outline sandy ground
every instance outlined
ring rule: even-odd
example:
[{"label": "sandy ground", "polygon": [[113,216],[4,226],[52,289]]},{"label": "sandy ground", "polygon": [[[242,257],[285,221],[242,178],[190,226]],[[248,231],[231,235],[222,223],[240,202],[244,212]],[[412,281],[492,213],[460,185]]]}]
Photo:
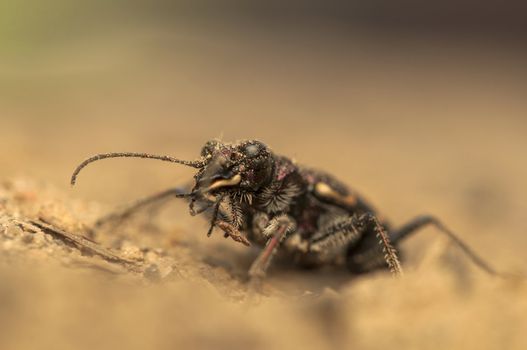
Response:
[{"label": "sandy ground", "polygon": [[259,138],[276,151],[333,173],[365,195],[396,225],[420,213],[436,214],[500,271],[527,274],[526,236],[527,118],[525,52],[499,44],[475,45],[355,37],[347,39],[282,35],[270,40],[260,32],[247,35],[228,28],[189,30],[184,26],[170,32],[155,29],[107,35],[33,54],[3,58],[0,67],[0,160],[0,349],[196,348],[237,349],[301,348],[306,349],[525,349],[527,345],[527,284],[520,278],[501,279],[484,275],[433,229],[427,229],[404,244],[406,276],[396,280],[384,272],[356,278],[344,271],[297,271],[283,261],[272,267],[261,295],[248,299],[246,270],[257,252],[219,237],[206,238],[206,221],[190,217],[184,203],[169,203],[157,216],[146,212],[120,227],[97,232],[92,239],[122,257],[140,263],[140,269],[102,259],[38,228],[19,224],[42,216],[65,230],[83,235],[98,217],[141,197],[190,180],[191,169],[139,160],[105,161],[86,170],[73,190],[67,182],[74,165],[90,154],[108,151],[145,151],[193,159],[206,139],[221,137],[227,140]]}]

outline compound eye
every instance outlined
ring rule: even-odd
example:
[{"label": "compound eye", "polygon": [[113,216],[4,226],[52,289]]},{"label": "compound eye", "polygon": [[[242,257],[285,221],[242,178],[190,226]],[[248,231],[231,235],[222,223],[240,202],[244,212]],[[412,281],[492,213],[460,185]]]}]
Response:
[{"label": "compound eye", "polygon": [[259,155],[262,149],[262,145],[258,143],[254,143],[247,145],[245,148],[245,152],[246,156],[250,158],[255,157]]}]

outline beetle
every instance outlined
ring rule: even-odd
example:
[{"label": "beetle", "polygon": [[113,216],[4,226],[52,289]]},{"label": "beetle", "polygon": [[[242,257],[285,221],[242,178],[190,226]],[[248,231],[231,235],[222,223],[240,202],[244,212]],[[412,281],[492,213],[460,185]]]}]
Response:
[{"label": "beetle", "polygon": [[419,216],[399,228],[394,228],[387,222],[381,219],[374,208],[360,195],[326,172],[301,165],[287,157],[276,154],[263,142],[256,140],[247,140],[230,143],[212,140],[205,143],[197,160],[189,161],[166,156],[130,152],[98,154],[82,162],[75,170],[70,183],[74,185],[81,170],[89,164],[103,159],[127,157],[153,159],[185,165],[197,169],[192,190],[183,192],[179,186],[143,199],[122,212],[110,214],[95,223],[96,228],[108,222],[123,220],[142,207],[171,197],[188,199],[191,216],[206,213],[210,220],[209,237],[215,228],[221,229],[225,236],[245,245],[255,244],[263,248],[249,270],[250,279],[257,280],[264,277],[275,253],[284,255],[300,266],[315,267],[331,264],[345,265],[351,272],[357,274],[370,272],[382,268],[388,268],[395,276],[402,273],[397,248],[406,237],[426,226],[432,225],[452,239],[478,266],[491,274],[497,273],[490,266],[435,217],[427,215]]}]

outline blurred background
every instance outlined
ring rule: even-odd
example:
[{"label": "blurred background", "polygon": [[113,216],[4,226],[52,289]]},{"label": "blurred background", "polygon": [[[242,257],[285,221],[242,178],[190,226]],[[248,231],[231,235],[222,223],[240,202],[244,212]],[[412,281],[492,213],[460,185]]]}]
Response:
[{"label": "blurred background", "polygon": [[[51,185],[77,199],[98,203],[107,209],[183,182],[191,178],[193,170],[139,159],[102,162],[84,172],[74,192],[69,189],[69,175],[77,163],[93,153],[115,151],[150,152],[194,160],[205,140],[218,137],[228,141],[257,137],[277,152],[332,173],[366,196],[396,225],[420,213],[434,213],[462,234],[463,238],[503,269],[525,272],[527,264],[526,246],[527,148],[527,4],[514,1],[368,1],[174,1],[162,0],[144,1],[2,0],[0,4],[0,181],[20,176]],[[380,277],[382,283],[351,288],[366,307],[349,311],[359,318],[372,312],[414,310],[380,325],[371,319],[364,336],[354,340],[366,348],[375,349],[387,345],[375,341],[374,331],[384,331],[391,346],[408,348],[483,347],[521,348],[524,344],[512,323],[522,308],[501,321],[504,328],[495,330],[496,314],[512,305],[489,306],[489,300],[502,300],[496,291],[476,295],[472,310],[454,322],[444,316],[432,330],[425,327],[413,338],[402,326],[413,320],[435,318],[423,307],[408,308],[405,286],[396,286],[394,305],[377,304],[366,297],[374,289],[394,286]],[[484,319],[479,326],[484,342],[462,342],[463,335],[454,329],[475,318]],[[268,333],[255,330],[264,348],[271,333],[278,337],[277,344],[299,345],[282,330]],[[172,225],[183,228],[190,224],[183,203],[171,209]],[[448,301],[455,288],[432,298],[454,313],[466,302]],[[331,343],[331,329],[318,339],[316,330],[305,343],[337,348],[345,343]],[[425,293],[428,282],[421,272],[410,283]],[[433,230],[426,230],[420,250],[434,237]],[[524,288],[509,298],[515,302],[526,299]],[[159,315],[136,297],[130,299],[148,309],[153,320]],[[193,238],[201,246],[210,243],[202,233]],[[229,314],[230,306],[208,303]],[[50,295],[55,295],[64,282],[57,282]],[[270,311],[254,315],[255,319],[266,319]],[[295,331],[301,336],[312,331],[311,327]],[[238,345],[253,344],[250,335]],[[185,287],[175,295],[188,297]],[[167,348],[174,344],[164,333]],[[246,315],[234,315],[247,323]],[[233,343],[218,341],[215,346]],[[275,305],[268,308],[285,312]],[[156,332],[144,331],[155,338]],[[68,305],[77,305],[74,297]]]}]

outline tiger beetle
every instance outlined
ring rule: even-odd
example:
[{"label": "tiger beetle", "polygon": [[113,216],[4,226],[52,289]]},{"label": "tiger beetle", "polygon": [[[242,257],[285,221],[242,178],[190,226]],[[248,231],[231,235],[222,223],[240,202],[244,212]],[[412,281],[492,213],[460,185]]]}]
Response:
[{"label": "tiger beetle", "polygon": [[458,245],[478,266],[490,274],[496,274],[495,270],[474,252],[439,220],[432,216],[418,216],[401,227],[395,228],[381,218],[366,200],[330,174],[300,165],[287,157],[276,154],[262,142],[255,140],[248,140],[232,143],[210,140],[203,146],[199,159],[191,161],[143,153],[111,153],[95,155],[81,163],[72,174],[71,184],[74,185],[81,170],[89,164],[103,159],[126,157],[153,159],[180,164],[197,169],[192,190],[182,191],[180,187],[172,188],[139,201],[125,210],[105,216],[95,224],[95,229],[109,222],[121,221],[145,206],[170,198],[183,198],[189,200],[190,215],[206,214],[210,220],[209,237],[216,227],[235,241],[248,246],[254,244],[262,248],[249,271],[250,280],[259,280],[264,277],[274,255],[278,253],[288,258],[297,265],[305,267],[317,267],[334,264],[345,265],[353,274],[366,273],[382,268],[388,269],[395,275],[403,274],[398,255],[398,247],[405,238],[426,226],[432,225]]}]

